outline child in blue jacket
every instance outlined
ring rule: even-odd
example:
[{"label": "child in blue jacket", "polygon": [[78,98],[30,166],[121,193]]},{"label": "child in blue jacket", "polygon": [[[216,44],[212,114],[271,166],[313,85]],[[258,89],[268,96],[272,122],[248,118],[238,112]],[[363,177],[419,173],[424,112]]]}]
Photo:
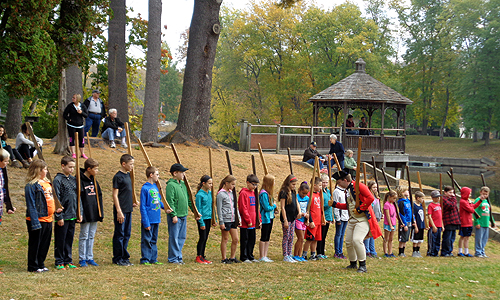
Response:
[{"label": "child in blue jacket", "polygon": [[262,262],[274,262],[266,256],[268,255],[269,242],[272,229],[273,225],[273,221],[275,216],[275,210],[277,207],[273,200],[273,196],[275,177],[272,175],[268,174],[264,176],[262,187],[259,194],[260,211],[262,220],[261,237],[259,246],[260,260]]},{"label": "child in blue jacket", "polygon": [[161,209],[164,209],[159,190],[156,184],[159,178],[158,170],[154,167],[151,166],[146,169],[146,176],[148,181],[141,187],[140,201],[141,225],[141,255],[140,264],[147,265],[156,264],[160,265],[163,264],[157,261],[158,253],[157,245],[158,235],[158,228],[161,221]]},{"label": "child in blue jacket", "polygon": [[199,235],[199,239],[197,245],[197,253],[196,262],[203,264],[209,264],[213,263],[205,258],[205,250],[211,226],[212,220],[212,205],[213,207],[212,191],[213,181],[211,177],[207,175],[203,175],[201,178],[197,188],[198,190],[196,195],[195,202],[197,208],[199,212],[202,216],[197,222]]}]

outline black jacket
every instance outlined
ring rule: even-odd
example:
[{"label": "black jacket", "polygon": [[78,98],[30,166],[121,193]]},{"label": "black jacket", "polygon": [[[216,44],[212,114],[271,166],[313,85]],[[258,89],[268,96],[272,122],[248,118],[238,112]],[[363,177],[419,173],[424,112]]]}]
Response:
[{"label": "black jacket", "polygon": [[106,117],[104,121],[104,125],[102,126],[101,133],[102,133],[108,128],[113,128],[111,129],[116,130],[119,128],[125,129],[124,124],[119,118],[116,118],[113,120],[112,121],[110,116]]},{"label": "black jacket", "polygon": [[53,181],[53,185],[54,191],[61,204],[64,208],[62,212],[58,214],[57,212],[55,215],[55,220],[67,220],[77,218],[77,195],[76,178],[71,175],[67,176],[59,172],[55,177]]},{"label": "black jacket", "polygon": [[345,151],[343,145],[338,141],[337,140],[335,144],[330,144],[330,149],[329,154],[334,154],[336,155],[339,162],[345,161],[344,160],[344,153]]},{"label": "black jacket", "polygon": [[99,213],[96,196],[96,191],[94,183],[94,177],[92,176],[90,178],[85,175],[85,171],[82,167],[80,170],[81,200],[81,213],[83,217],[82,223],[89,222],[95,222],[99,221],[102,222],[104,216],[103,209],[102,192],[99,184],[96,181],[99,198],[99,205],[101,213],[99,217]]},{"label": "black jacket", "polygon": [[78,127],[83,126],[85,118],[87,118],[88,114],[87,106],[83,105],[79,105],[81,106],[82,113],[80,115],[77,111],[73,103],[70,103],[65,109],[63,113],[63,117],[67,122],[70,125]]},{"label": "black jacket", "polygon": [[317,150],[314,150],[309,147],[304,151],[303,160],[303,162],[306,162],[311,159],[315,159],[316,156],[318,156],[318,158],[323,158],[323,156],[318,153]]},{"label": "black jacket", "polygon": [[[106,113],[103,101],[99,98],[101,101],[101,119],[106,117]],[[88,107],[87,108],[87,112],[88,110],[88,108],[90,104],[90,102],[92,98],[92,96],[90,97],[84,101],[84,106]]]}]

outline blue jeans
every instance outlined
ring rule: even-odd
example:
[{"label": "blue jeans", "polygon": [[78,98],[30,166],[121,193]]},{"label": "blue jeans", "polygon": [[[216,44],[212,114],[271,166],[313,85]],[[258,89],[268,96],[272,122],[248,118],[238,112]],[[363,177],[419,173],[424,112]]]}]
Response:
[{"label": "blue jeans", "polygon": [[[336,167],[336,163],[334,159],[331,159],[331,167],[333,168],[335,165]],[[343,171],[344,167],[344,160],[340,161],[339,162],[340,166]],[[331,155],[336,155],[334,154],[333,154]]]},{"label": "blue jeans", "polygon": [[443,232],[441,256],[452,254],[453,248],[453,244],[455,240],[456,236],[456,230],[446,230]]},{"label": "blue jeans", "polygon": [[365,247],[367,255],[368,254],[377,255],[377,253],[375,249],[374,239],[372,236],[371,238],[365,239],[364,242]]},{"label": "blue jeans", "polygon": [[340,221],[340,225],[337,225],[337,221],[336,224],[336,231],[334,239],[335,253],[335,254],[340,255],[338,254],[343,254],[343,245],[346,227],[347,227],[347,221]]},{"label": "blue jeans", "polygon": [[157,245],[159,223],[156,224],[150,224],[150,230],[146,230],[144,226],[141,225],[141,258],[140,263],[157,263],[158,252]]},{"label": "blue jeans", "polygon": [[484,255],[485,255],[485,247],[489,237],[489,228],[487,227],[480,227],[478,230],[476,227],[475,240],[475,256]]},{"label": "blue jeans", "polygon": [[442,228],[438,227],[436,233],[432,232],[431,228],[428,232],[428,250],[427,255],[430,256],[438,256],[439,254],[440,247],[441,241],[441,236]]},{"label": "blue jeans", "polygon": [[125,261],[125,262],[129,261],[130,256],[127,250],[128,244],[131,234],[131,229],[132,219],[131,221],[132,212],[127,213],[123,213],[124,217],[123,223],[121,225],[117,220],[117,214],[114,209],[114,224],[113,247],[113,260],[112,258],[113,263],[117,263],[121,261]]},{"label": "blue jeans", "polygon": [[91,127],[92,127],[92,132],[91,136],[93,137],[97,137],[99,130],[101,119],[101,115],[99,114],[89,113],[87,118],[86,119],[84,128],[85,136]]},{"label": "blue jeans", "polygon": [[178,222],[174,224],[170,215],[167,215],[167,219],[169,235],[168,256],[168,260],[170,263],[183,262],[182,253],[182,249],[184,245],[186,238],[186,233],[187,229],[186,222],[187,216],[181,217],[177,217]]},{"label": "blue jeans", "polygon": [[[315,159],[310,159],[306,162],[309,164],[313,166],[314,166],[315,162]],[[324,167],[322,162],[320,159],[319,161],[319,166],[320,170],[323,169],[323,168]]]},{"label": "blue jeans", "polygon": [[[117,131],[116,131],[111,128],[107,128],[102,134],[102,138],[105,139],[111,140],[112,141],[115,139]],[[126,133],[124,129],[120,134],[120,138],[126,137]]]}]

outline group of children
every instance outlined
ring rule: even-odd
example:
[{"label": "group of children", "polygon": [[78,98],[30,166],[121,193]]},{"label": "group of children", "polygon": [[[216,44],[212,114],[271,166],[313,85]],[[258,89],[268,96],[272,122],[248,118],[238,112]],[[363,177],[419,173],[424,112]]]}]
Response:
[{"label": "group of children", "polygon": [[[274,200],[275,177],[269,174],[264,177],[260,190],[258,176],[251,174],[246,177],[246,187],[236,194],[236,178],[230,174],[222,180],[216,193],[215,208],[212,197],[213,179],[205,174],[199,181],[195,201],[196,208],[200,213],[196,220],[199,234],[196,263],[211,264],[204,254],[211,227],[218,222],[221,233],[221,262],[225,264],[238,263],[273,262],[268,256],[269,244],[275,214],[279,213],[283,231],[282,248],[285,263],[328,258],[325,254],[325,242],[330,224],[335,223],[335,258],[345,258],[342,247],[348,221],[355,212],[350,212],[347,204],[349,189],[353,193],[351,182],[337,185],[332,194],[328,188],[329,178],[325,173],[310,183],[303,182],[297,187],[298,179],[292,174],[287,176],[278,193],[279,209]],[[28,235],[28,272],[44,272],[49,270],[44,263],[49,250],[54,220],[54,253],[56,269],[77,268],[72,259],[72,247],[76,224],[80,223],[79,248],[79,267],[98,266],[94,259],[93,248],[97,224],[104,219],[102,191],[95,178],[99,170],[99,162],[89,157],[80,171],[80,192],[77,188],[74,158],[66,156],[61,159],[61,172],[56,175],[52,183],[47,178],[47,164],[41,160],[34,160],[29,167],[25,192]],[[456,230],[460,232],[458,256],[472,256],[469,252],[469,238],[472,232],[472,225],[476,227],[475,257],[486,257],[484,250],[488,237],[490,214],[488,201],[489,191],[487,187],[481,188],[480,197],[473,201],[469,200],[471,189],[462,187],[459,210],[453,188],[446,186],[442,196],[437,190],[431,193],[433,202],[424,210],[424,193],[417,192],[412,207],[407,189],[401,188],[386,193],[383,205],[377,192],[377,183],[370,180],[364,188],[371,193],[370,207],[358,212],[360,217],[369,210],[377,223],[384,219],[384,236],[383,249],[386,257],[395,257],[392,250],[392,241],[398,224],[399,257],[404,257],[406,243],[411,240],[413,244],[413,257],[421,257],[420,248],[424,238],[424,231],[428,230],[428,256],[438,256],[442,240],[441,256],[452,256]],[[168,180],[164,197],[160,191],[158,170],[152,166],[146,169],[147,182],[141,187],[140,204],[134,203],[130,173],[134,167],[134,157],[125,153],[120,159],[120,169],[113,178],[113,215],[114,225],[112,262],[120,266],[132,266],[127,249],[131,234],[133,208],[139,204],[141,216],[141,265],[159,264],[157,242],[162,209],[166,210],[169,236],[168,251],[168,263],[184,264],[182,251],[186,238],[188,209],[194,210],[184,180],[186,168],[180,164],[171,165],[170,171],[172,178]],[[8,213],[14,213],[9,196],[5,164],[10,160],[8,152],[0,148],[0,209],[4,204]],[[377,257],[373,236],[363,233],[368,237],[364,242],[367,257]],[[261,229],[258,258],[254,256],[257,229]],[[230,236],[231,240],[229,256],[226,249]],[[240,242],[240,260],[235,257]],[[165,209],[163,200],[168,203],[169,208]],[[215,213],[215,209],[219,220],[213,220]],[[360,259],[360,267],[364,265],[364,259]],[[294,235],[298,240],[293,246]]]}]

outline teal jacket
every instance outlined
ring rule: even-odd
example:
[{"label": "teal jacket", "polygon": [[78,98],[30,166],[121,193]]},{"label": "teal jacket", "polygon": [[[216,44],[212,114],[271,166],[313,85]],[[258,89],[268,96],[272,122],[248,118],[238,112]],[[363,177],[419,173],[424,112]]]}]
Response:
[{"label": "teal jacket", "polygon": [[277,207],[276,204],[270,205],[270,199],[268,194],[265,190],[261,190],[259,196],[260,209],[262,224],[269,224],[274,217],[274,211]]},{"label": "teal jacket", "polygon": [[202,216],[198,222],[202,227],[206,225],[205,224],[204,220],[207,220],[212,218],[212,192],[210,191],[207,192],[202,189],[201,189],[197,192],[195,200],[195,204],[198,210],[198,211]]},{"label": "teal jacket", "polygon": [[324,207],[325,219],[328,222],[332,222],[334,221],[333,216],[333,210],[332,206],[329,206],[328,203],[331,198],[331,194],[328,188],[327,188],[323,190]]},{"label": "teal jacket", "polygon": [[184,181],[179,181],[173,178],[167,181],[166,192],[166,199],[169,205],[173,211],[169,215],[172,217],[176,216],[179,217],[184,217],[188,215],[188,208],[190,207],[187,189],[185,185]]}]

